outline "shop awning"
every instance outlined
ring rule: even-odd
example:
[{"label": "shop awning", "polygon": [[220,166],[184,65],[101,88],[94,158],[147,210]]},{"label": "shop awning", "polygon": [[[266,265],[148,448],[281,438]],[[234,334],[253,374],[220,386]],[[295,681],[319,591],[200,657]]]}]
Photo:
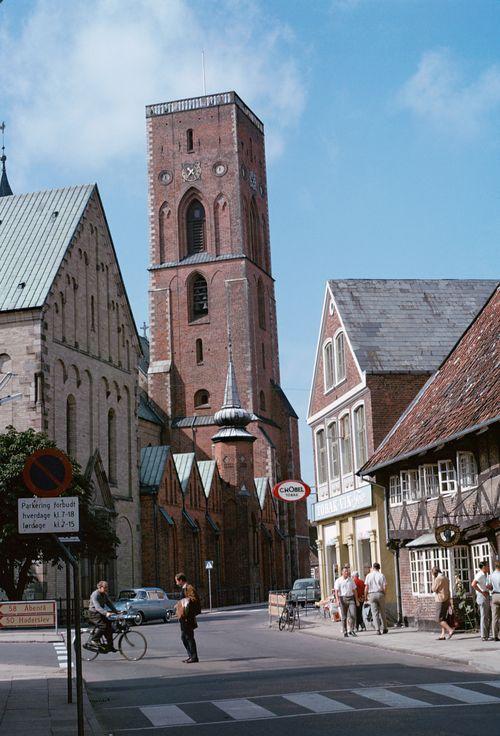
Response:
[{"label": "shop awning", "polygon": [[422,547],[429,546],[436,546],[437,544],[436,538],[434,533],[427,533],[418,537],[405,545],[408,548]]}]

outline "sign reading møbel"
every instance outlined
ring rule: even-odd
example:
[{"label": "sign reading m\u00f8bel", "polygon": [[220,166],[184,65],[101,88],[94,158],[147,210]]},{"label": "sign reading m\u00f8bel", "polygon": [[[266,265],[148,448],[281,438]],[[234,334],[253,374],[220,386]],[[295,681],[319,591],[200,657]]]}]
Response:
[{"label": "sign reading m\u00f8bel", "polygon": [[39,498],[18,498],[18,533],[23,534],[37,534],[77,532],[79,528],[79,497]]},{"label": "sign reading m\u00f8bel", "polygon": [[372,486],[368,483],[359,488],[349,492],[318,502],[313,506],[314,514],[314,521],[318,521],[327,518],[344,515],[354,511],[372,506]]}]

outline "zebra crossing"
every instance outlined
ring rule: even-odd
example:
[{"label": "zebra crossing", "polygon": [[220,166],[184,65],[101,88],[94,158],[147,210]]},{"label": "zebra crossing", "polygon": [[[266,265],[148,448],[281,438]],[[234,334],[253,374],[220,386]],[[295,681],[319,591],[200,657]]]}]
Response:
[{"label": "zebra crossing", "polygon": [[500,704],[500,680],[457,683],[439,683],[385,687],[366,687],[343,690],[330,690],[256,696],[254,697],[142,706],[138,708],[143,720],[124,730],[139,730],[143,727],[173,727],[249,721],[260,719],[275,719],[327,714],[335,715],[356,711],[379,709],[405,709]]},{"label": "zebra crossing", "polygon": [[65,641],[53,643],[58,662],[59,668],[63,669],[67,669],[68,664],[67,655],[67,647]]}]

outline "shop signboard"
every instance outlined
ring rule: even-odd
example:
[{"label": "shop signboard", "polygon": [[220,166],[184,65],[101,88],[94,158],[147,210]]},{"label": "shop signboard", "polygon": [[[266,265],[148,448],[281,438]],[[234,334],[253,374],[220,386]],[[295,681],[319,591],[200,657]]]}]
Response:
[{"label": "shop signboard", "polygon": [[289,502],[296,502],[307,498],[311,492],[310,487],[302,481],[292,480],[287,480],[276,484],[273,489],[273,495],[278,499]]},{"label": "shop signboard", "polygon": [[317,502],[313,507],[313,521],[319,521],[323,519],[346,515],[358,510],[371,507],[372,505],[372,488],[371,484],[365,484],[354,490],[334,497]]}]

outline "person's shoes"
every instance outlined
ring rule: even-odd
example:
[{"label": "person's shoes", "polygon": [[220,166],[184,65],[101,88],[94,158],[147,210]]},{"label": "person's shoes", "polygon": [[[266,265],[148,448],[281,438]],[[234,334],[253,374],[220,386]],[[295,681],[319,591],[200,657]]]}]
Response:
[{"label": "person's shoes", "polygon": [[199,661],[199,659],[197,658],[188,658],[188,659],[184,661],[187,663],[198,663]]},{"label": "person's shoes", "polygon": [[83,648],[90,651],[98,651],[98,644],[93,642],[87,642],[82,645]]},{"label": "person's shoes", "polygon": [[343,634],[346,639],[348,637],[348,633],[347,632],[343,632],[345,633]]},{"label": "person's shoes", "polygon": [[495,637],[494,640],[495,641],[497,642],[500,641],[500,639],[497,637]]},{"label": "person's shoes", "polygon": [[116,652],[120,651],[113,646],[109,646],[111,647],[107,647],[107,652],[114,653],[118,653]]},{"label": "person's shoes", "polygon": [[379,630],[377,630],[377,634],[380,635],[383,633]]},{"label": "person's shoes", "polygon": [[350,631],[352,632],[349,632],[351,636],[356,637],[357,637],[357,635],[355,631]]},{"label": "person's shoes", "polygon": [[384,629],[383,629],[382,633],[385,634],[389,633],[388,632],[388,629],[386,628]]},{"label": "person's shoes", "polygon": [[482,641],[488,641],[489,639],[489,637],[482,637]]}]

